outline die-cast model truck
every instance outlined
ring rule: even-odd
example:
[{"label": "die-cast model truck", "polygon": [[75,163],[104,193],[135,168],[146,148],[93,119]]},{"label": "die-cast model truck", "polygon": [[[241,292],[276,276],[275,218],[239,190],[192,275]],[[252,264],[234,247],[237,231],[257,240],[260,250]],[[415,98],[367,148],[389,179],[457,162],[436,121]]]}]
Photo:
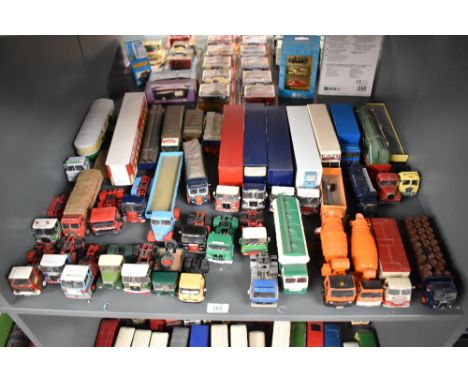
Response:
[{"label": "die-cast model truck", "polygon": [[350,221],[351,229],[351,256],[354,268],[355,282],[357,286],[357,291],[356,304],[359,306],[380,306],[383,299],[383,293],[382,282],[377,278],[378,264],[378,253],[376,243],[370,229],[370,223],[362,214],[358,213],[353,221]]},{"label": "die-cast model truck", "polygon": [[62,231],[60,224],[57,218],[37,218],[33,220],[32,229],[32,233],[36,243],[36,246],[40,247],[53,245],[55,243],[60,239]]},{"label": "die-cast model truck", "polygon": [[280,267],[280,275],[284,294],[305,294],[307,290],[309,278],[306,264],[310,261],[305,238],[299,201],[295,197],[280,195],[273,201],[273,209],[276,238],[278,254],[278,260]]},{"label": "die-cast model truck", "polygon": [[73,156],[68,158],[63,165],[67,178],[69,182],[75,182],[80,173],[84,170],[91,168],[91,164],[89,159],[84,156]]},{"label": "die-cast model truck", "polygon": [[89,224],[92,233],[97,236],[102,235],[119,233],[122,227],[122,219],[119,211],[125,191],[124,188],[114,188],[112,189],[102,190],[99,194],[96,207],[92,208],[90,213]]},{"label": "die-cast model truck", "polygon": [[98,264],[100,273],[99,279],[97,285],[99,289],[105,288],[108,289],[122,289],[121,274],[121,270],[123,265],[125,261],[123,255],[119,254],[102,254],[99,258]]},{"label": "die-cast model truck", "polygon": [[226,263],[231,264],[233,261],[234,247],[234,241],[235,233],[238,228],[239,224],[238,218],[228,215],[221,215],[223,216],[218,216],[213,219],[213,229],[208,236],[207,244],[206,257],[209,261],[219,263]]},{"label": "die-cast model truck", "polygon": [[240,192],[240,188],[237,186],[228,186],[218,185],[214,193],[215,203],[215,210],[219,212],[238,212],[240,208],[240,199],[241,201]]},{"label": "die-cast model truck", "polygon": [[278,272],[278,266],[277,257],[274,255],[268,255],[267,253],[250,256],[250,266],[251,278],[250,287],[248,292],[251,300],[251,306],[276,307],[278,302],[279,295],[278,280],[277,282]]},{"label": "die-cast model truck", "polygon": [[8,281],[11,289],[14,295],[20,295],[25,296],[38,295],[42,292],[43,288],[43,277],[40,271],[37,266],[31,265],[24,266],[16,266],[12,267],[8,277]]},{"label": "die-cast model truck", "polygon": [[353,276],[349,273],[350,263],[348,256],[348,247],[347,238],[341,217],[333,215],[322,215],[322,224],[320,230],[320,237],[324,261],[321,271],[323,279],[323,285],[322,289],[324,304],[328,306],[343,307],[354,304],[356,296],[356,290]]},{"label": "die-cast model truck", "polygon": [[384,283],[384,297],[383,306],[394,308],[405,308],[410,306],[412,287],[409,277],[411,270],[403,243],[397,225],[396,220],[392,218],[371,218],[371,225],[375,237],[379,255],[379,277]]},{"label": "die-cast model truck", "polygon": [[374,216],[377,208],[377,193],[372,183],[366,168],[359,165],[353,165],[348,168],[348,172],[355,199],[357,203],[357,209],[367,217]]},{"label": "die-cast model truck", "polygon": [[179,210],[174,208],[179,184],[181,170],[183,162],[183,152],[161,152],[159,158],[148,201],[145,216],[151,223],[151,230],[148,235],[148,241],[153,242],[163,242],[172,239],[172,235],[175,222],[179,217]]},{"label": "die-cast model truck", "polygon": [[197,139],[194,139],[183,143],[184,156],[185,162],[185,177],[187,201],[189,204],[202,205],[209,202],[210,196],[208,181],[205,169],[202,147]]},{"label": "die-cast model truck", "polygon": [[61,221],[62,230],[65,235],[75,235],[82,238],[87,234],[87,223],[89,211],[93,206],[96,201],[103,179],[102,173],[98,170],[89,169],[81,172],[67,201]]},{"label": "die-cast model truck", "polygon": [[249,256],[258,255],[264,253],[268,253],[268,246],[269,238],[265,227],[243,227],[242,230],[242,236],[239,241],[240,246],[240,250],[243,255]]}]

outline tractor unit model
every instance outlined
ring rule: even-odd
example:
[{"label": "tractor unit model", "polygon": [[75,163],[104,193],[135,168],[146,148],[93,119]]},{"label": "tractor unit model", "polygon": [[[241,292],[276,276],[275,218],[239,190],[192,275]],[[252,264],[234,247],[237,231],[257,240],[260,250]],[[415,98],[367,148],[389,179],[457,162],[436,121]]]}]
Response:
[{"label": "tractor unit model", "polygon": [[14,295],[28,296],[41,294],[43,287],[43,276],[41,272],[36,265],[28,265],[24,266],[13,266],[8,276],[8,281],[11,289]]},{"label": "tractor unit model", "polygon": [[233,263],[234,246],[234,239],[237,228],[238,230],[239,223],[238,218],[228,215],[214,217],[213,224],[213,229],[208,236],[206,253],[206,257],[210,262],[225,263]]},{"label": "tractor unit model", "polygon": [[242,187],[242,208],[246,210],[255,209],[253,210],[265,209],[265,200],[267,199],[267,195],[266,188],[265,184],[258,183],[244,183]]},{"label": "tractor unit model", "polygon": [[246,256],[250,256],[268,253],[268,244],[270,239],[267,234],[267,231],[265,227],[243,227],[242,230],[242,235],[239,240],[240,248],[241,253]]},{"label": "tractor unit model", "polygon": [[54,244],[61,238],[62,230],[61,226],[57,218],[37,218],[33,220],[32,229],[32,233],[34,238],[37,245],[41,246]]},{"label": "tractor unit model", "polygon": [[230,212],[234,213],[240,211],[240,199],[241,201],[240,192],[240,188],[237,186],[228,186],[218,185],[214,193],[215,203],[215,210],[219,212]]},{"label": "tractor unit model", "polygon": [[274,255],[268,255],[267,253],[250,256],[250,266],[251,278],[250,287],[248,293],[250,297],[251,306],[272,307],[276,307],[279,299],[278,276],[278,266],[277,257]]},{"label": "tractor unit model", "polygon": [[69,182],[75,182],[82,171],[91,168],[91,164],[89,159],[85,156],[74,156],[67,158],[63,166],[65,170],[66,175]]}]

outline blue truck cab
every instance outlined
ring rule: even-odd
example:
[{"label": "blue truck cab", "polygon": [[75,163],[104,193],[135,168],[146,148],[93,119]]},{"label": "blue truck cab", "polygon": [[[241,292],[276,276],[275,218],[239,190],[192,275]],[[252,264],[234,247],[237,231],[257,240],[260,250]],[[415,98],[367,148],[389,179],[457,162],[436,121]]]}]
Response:
[{"label": "blue truck cab", "polygon": [[179,217],[179,210],[174,208],[177,194],[183,160],[183,152],[163,152],[160,155],[151,187],[150,193],[145,213],[145,217],[151,221],[151,230],[147,238],[149,242],[162,242],[171,239],[175,222]]},{"label": "blue truck cab", "polygon": [[265,106],[262,104],[249,104],[245,104],[244,129],[243,166],[244,166],[244,183],[250,183],[265,184],[266,180],[268,164],[266,125]]},{"label": "blue truck cab", "polygon": [[329,106],[340,146],[342,154],[341,160],[342,166],[350,165],[355,163],[359,163],[360,157],[360,141],[361,135],[352,104],[346,103],[333,103]]},{"label": "blue truck cab", "polygon": [[342,345],[341,334],[341,329],[339,325],[329,323],[331,324],[325,324],[324,327],[324,346],[327,347],[341,347]]},{"label": "blue truck cab", "polygon": [[204,325],[196,324],[191,326],[189,343],[189,347],[208,347],[209,345],[209,325]]},{"label": "blue truck cab", "polygon": [[375,189],[371,181],[366,168],[359,165],[353,165],[348,168],[348,172],[350,181],[357,204],[358,211],[363,213],[367,217],[371,217],[375,215],[377,207],[378,199],[377,191]]},{"label": "blue truck cab", "polygon": [[277,280],[273,279],[257,279],[252,281],[251,286],[250,295],[251,305],[264,305],[273,306],[277,304],[278,300],[278,287]]}]

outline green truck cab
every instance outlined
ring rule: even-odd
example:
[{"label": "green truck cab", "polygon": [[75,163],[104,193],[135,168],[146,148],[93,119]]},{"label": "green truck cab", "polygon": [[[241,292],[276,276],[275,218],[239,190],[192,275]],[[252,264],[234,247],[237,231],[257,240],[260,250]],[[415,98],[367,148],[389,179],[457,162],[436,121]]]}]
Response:
[{"label": "green truck cab", "polygon": [[128,245],[112,244],[107,247],[106,253],[99,256],[98,263],[100,274],[97,284],[97,289],[122,289],[121,271],[124,263],[133,261],[135,253],[135,245]]},{"label": "green truck cab", "polygon": [[239,218],[228,215],[214,217],[213,224],[213,229],[208,236],[206,253],[206,257],[210,262],[231,264],[233,261],[234,247],[235,247],[234,243],[235,233],[239,226]]},{"label": "green truck cab", "polygon": [[267,231],[265,227],[244,227],[242,230],[242,236],[239,241],[240,245],[240,250],[243,255],[249,256],[261,254],[268,253],[268,246],[269,238],[267,235]]},{"label": "green truck cab", "polygon": [[157,295],[164,295],[175,296],[176,294],[177,285],[179,276],[179,272],[157,271],[152,271],[152,283],[153,287],[152,292]]}]

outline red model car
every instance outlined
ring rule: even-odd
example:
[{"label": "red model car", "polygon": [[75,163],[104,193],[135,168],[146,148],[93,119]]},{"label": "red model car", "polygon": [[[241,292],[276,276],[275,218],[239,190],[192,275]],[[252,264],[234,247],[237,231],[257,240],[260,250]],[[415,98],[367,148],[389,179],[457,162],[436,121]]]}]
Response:
[{"label": "red model car", "polygon": [[323,347],[324,345],[324,326],[323,322],[307,322],[307,347]]}]

